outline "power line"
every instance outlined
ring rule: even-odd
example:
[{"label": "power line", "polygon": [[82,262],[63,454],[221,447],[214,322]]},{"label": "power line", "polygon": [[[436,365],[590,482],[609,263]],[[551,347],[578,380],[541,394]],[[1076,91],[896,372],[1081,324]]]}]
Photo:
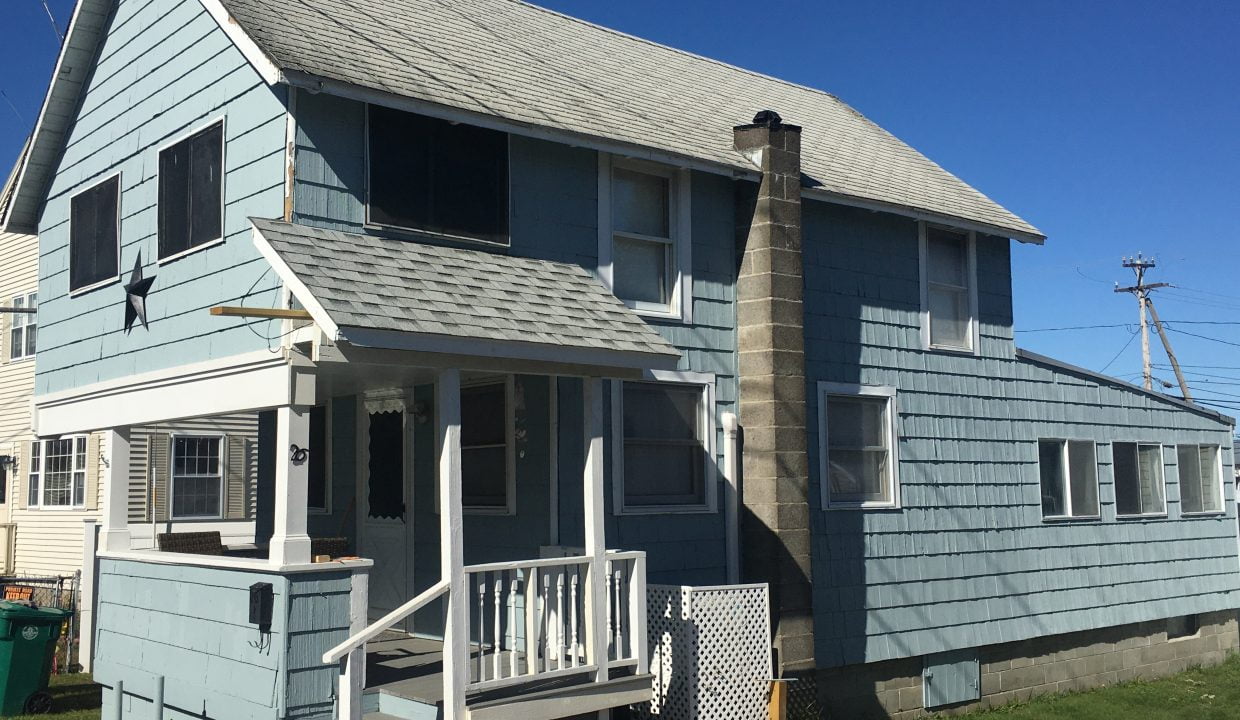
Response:
[{"label": "power line", "polygon": [[11,99],[3,89],[0,89],[0,94],[16,116],[17,116],[23,126],[27,124],[25,119]]},{"label": "power line", "polygon": [[1137,331],[1132,331],[1129,338],[1121,348],[1102,369],[1097,372],[1101,373],[1105,372],[1123,353],[1131,344],[1137,336]]},{"label": "power line", "polygon": [[1236,347],[1240,347],[1240,343],[1237,343],[1186,331],[1168,327],[1167,329],[1180,334],[1218,343]]},{"label": "power line", "polygon": [[64,41],[64,36],[61,32],[54,16],[46,0],[40,0],[51,24],[53,30],[62,44]]},{"label": "power line", "polygon": [[[1118,323],[1116,324],[1107,324],[1057,327],[1026,329],[1017,329],[1014,331],[1020,333],[1064,331],[1117,328],[1131,328],[1133,323]],[[1166,320],[1162,323],[1168,326],[1172,323],[1179,324],[1204,325],[1231,326],[1240,326],[1240,321],[1212,321],[1178,320]]]}]

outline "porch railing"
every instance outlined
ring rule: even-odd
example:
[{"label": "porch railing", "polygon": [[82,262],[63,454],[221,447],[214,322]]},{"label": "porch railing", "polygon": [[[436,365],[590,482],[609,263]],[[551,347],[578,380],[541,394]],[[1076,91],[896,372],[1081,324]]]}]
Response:
[{"label": "porch railing", "polygon": [[[466,671],[466,690],[471,693],[580,674],[598,675],[600,661],[608,670],[631,667],[638,674],[647,670],[645,552],[607,551],[604,564],[606,596],[601,604],[606,613],[605,652],[592,653],[586,598],[591,562],[588,556],[551,558],[465,566],[464,571],[468,608],[466,629],[460,636],[470,640],[469,665]],[[325,663],[350,662],[364,645],[449,590],[449,582],[444,580],[349,638],[322,656]],[[463,657],[465,653],[445,651],[444,658]]]}]

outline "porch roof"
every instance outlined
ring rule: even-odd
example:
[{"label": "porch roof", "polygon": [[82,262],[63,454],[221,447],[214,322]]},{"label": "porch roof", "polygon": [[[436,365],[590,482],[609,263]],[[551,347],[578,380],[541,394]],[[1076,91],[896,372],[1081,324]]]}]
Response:
[{"label": "porch roof", "polygon": [[255,244],[329,338],[357,346],[628,368],[669,369],[677,366],[680,352],[608,290],[593,275],[579,265],[336,231],[252,217]]}]

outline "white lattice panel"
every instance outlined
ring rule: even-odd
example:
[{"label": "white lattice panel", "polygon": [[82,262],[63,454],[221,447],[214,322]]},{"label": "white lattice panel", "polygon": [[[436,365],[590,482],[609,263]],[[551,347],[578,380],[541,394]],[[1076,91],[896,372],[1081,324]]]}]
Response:
[{"label": "white lattice panel", "polygon": [[760,720],[767,716],[767,695],[771,673],[769,598],[767,585],[762,584],[702,587],[652,585],[648,587],[648,630],[651,672],[654,676],[654,700],[638,712],[639,717],[663,720]]}]

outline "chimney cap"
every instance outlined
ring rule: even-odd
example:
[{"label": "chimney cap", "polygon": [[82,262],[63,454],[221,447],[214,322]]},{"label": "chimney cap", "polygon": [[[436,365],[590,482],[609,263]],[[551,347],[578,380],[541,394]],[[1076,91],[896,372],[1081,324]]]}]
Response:
[{"label": "chimney cap", "polygon": [[769,109],[764,109],[755,114],[753,121],[753,125],[760,126],[764,126],[773,129],[779,128],[782,124],[782,118],[776,111]]}]

